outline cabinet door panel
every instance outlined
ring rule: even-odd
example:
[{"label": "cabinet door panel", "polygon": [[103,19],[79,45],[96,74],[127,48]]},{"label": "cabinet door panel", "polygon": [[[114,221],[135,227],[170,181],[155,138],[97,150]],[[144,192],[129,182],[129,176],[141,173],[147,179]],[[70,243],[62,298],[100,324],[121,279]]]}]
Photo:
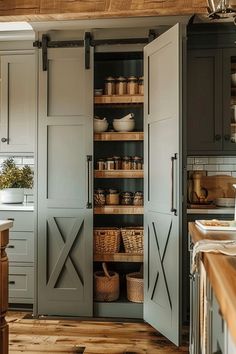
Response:
[{"label": "cabinet door panel", "polygon": [[180,196],[182,192],[180,180],[181,160],[181,151],[180,140],[181,134],[182,70],[182,36],[180,26],[176,25],[145,47],[144,54],[145,75],[146,79],[145,84],[145,161],[148,161],[145,165],[145,201],[144,228],[145,232],[144,251],[144,319],[177,345],[179,341],[179,302],[180,298],[179,289],[180,260],[179,253],[181,242],[181,215],[182,205]]},{"label": "cabinet door panel", "polygon": [[208,150],[216,151],[222,149],[222,64],[222,54],[221,50],[188,50],[188,66],[187,79],[188,77],[187,93],[188,97],[187,102],[187,149],[190,153],[194,152],[197,153]]},{"label": "cabinet door panel", "polygon": [[22,54],[20,55],[1,56],[1,63],[2,84],[1,97],[1,138],[7,138],[6,142],[1,142],[1,152],[34,152],[34,130],[36,115],[36,79],[35,56],[34,54]]},{"label": "cabinet door panel", "polygon": [[38,314],[86,316],[92,315],[92,304],[93,300],[92,285],[93,268],[92,263],[92,240],[93,214],[92,209],[87,209],[87,202],[91,202],[92,181],[92,169],[91,162],[87,161],[87,156],[92,155],[93,147],[93,132],[92,125],[93,103],[93,84],[92,69],[86,71],[84,61],[84,48],[48,49],[49,71],[43,73],[40,52],[39,79],[39,127],[38,150],[38,271]]}]

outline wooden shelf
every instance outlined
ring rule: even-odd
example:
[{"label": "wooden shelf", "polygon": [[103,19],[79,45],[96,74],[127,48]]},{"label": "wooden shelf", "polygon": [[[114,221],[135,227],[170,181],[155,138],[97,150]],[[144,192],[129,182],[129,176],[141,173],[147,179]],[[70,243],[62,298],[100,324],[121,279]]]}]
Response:
[{"label": "wooden shelf", "polygon": [[231,123],[231,125],[230,123],[231,127],[236,127],[236,123]]},{"label": "wooden shelf", "polygon": [[114,254],[94,254],[94,261],[117,262],[143,262],[143,256],[142,254],[138,254],[120,253],[116,253]]},{"label": "wooden shelf", "polygon": [[94,103],[97,104],[139,104],[144,102],[144,96],[142,95],[103,95],[101,96],[95,96],[94,99]]},{"label": "wooden shelf", "polygon": [[102,207],[95,207],[94,210],[94,214],[104,214],[102,215],[109,214],[115,214],[119,215],[134,214],[143,214],[144,212],[144,208],[141,206],[136,206],[132,205],[128,206],[124,205],[106,205]]},{"label": "wooden shelf", "polygon": [[144,174],[143,170],[95,170],[94,173],[94,177],[97,178],[143,178]]},{"label": "wooden shelf", "polygon": [[94,133],[94,141],[143,141],[144,139],[144,133],[142,132],[103,132],[101,133]]}]

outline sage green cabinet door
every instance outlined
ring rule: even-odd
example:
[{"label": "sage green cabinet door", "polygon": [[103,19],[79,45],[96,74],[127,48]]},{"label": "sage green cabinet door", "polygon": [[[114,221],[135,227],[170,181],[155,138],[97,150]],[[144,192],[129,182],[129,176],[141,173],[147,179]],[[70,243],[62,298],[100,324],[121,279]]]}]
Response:
[{"label": "sage green cabinet door", "polygon": [[35,136],[36,108],[36,64],[35,54],[18,54],[16,55],[6,55],[1,56],[1,109],[1,120],[0,129],[1,133],[0,140],[0,152],[34,152]]},{"label": "sage green cabinet door", "polygon": [[182,70],[182,39],[180,26],[176,25],[145,47],[144,53],[145,77],[145,187],[145,213],[144,217],[145,233],[144,276],[144,319],[175,344],[179,344],[179,326],[180,276],[181,272],[179,255],[181,244],[181,172],[181,149],[180,145],[181,133],[182,90],[181,86]]},{"label": "sage green cabinet door", "polygon": [[92,259],[92,238],[93,220],[92,209],[86,208],[92,197],[92,169],[91,162],[86,160],[88,155],[92,155],[93,147],[93,130],[92,126],[93,104],[93,80],[92,69],[85,71],[84,54],[84,48],[48,49],[48,72],[42,71],[41,52],[39,67],[39,111],[38,154],[38,314],[88,316],[92,315],[92,278],[93,274]]}]

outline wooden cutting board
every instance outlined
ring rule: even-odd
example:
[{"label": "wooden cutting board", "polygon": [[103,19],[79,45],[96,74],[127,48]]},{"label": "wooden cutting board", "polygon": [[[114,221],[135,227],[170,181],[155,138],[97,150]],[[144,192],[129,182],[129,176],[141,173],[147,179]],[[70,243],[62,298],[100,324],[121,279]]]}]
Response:
[{"label": "wooden cutting board", "polygon": [[206,188],[208,192],[208,196],[206,200],[211,201],[217,198],[235,198],[236,191],[235,190],[232,185],[236,183],[236,178],[230,176],[224,175],[216,175],[214,176],[202,176],[201,181],[201,186],[202,188]]}]

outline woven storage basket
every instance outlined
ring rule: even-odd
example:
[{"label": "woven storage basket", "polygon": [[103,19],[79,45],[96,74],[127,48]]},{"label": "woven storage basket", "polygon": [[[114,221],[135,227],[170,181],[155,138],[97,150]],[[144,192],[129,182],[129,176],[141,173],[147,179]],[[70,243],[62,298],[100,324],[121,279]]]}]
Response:
[{"label": "woven storage basket", "polygon": [[143,227],[129,227],[121,229],[121,232],[125,250],[126,253],[134,253],[143,254],[143,233],[144,235]]},{"label": "woven storage basket", "polygon": [[108,301],[106,302],[118,300],[119,296],[119,274],[115,272],[111,271],[108,272],[105,262],[102,263],[103,271],[96,271],[94,274],[94,299],[97,301]]},{"label": "woven storage basket", "polygon": [[104,228],[100,227],[102,228],[95,228],[94,231],[94,253],[103,254],[111,254],[118,253],[120,248],[120,240],[121,238],[120,233],[120,229],[116,228]]},{"label": "woven storage basket", "polygon": [[127,297],[129,301],[139,303],[143,303],[144,297],[143,277],[142,273],[138,272],[134,272],[136,273],[130,273],[126,275],[127,287]]}]

